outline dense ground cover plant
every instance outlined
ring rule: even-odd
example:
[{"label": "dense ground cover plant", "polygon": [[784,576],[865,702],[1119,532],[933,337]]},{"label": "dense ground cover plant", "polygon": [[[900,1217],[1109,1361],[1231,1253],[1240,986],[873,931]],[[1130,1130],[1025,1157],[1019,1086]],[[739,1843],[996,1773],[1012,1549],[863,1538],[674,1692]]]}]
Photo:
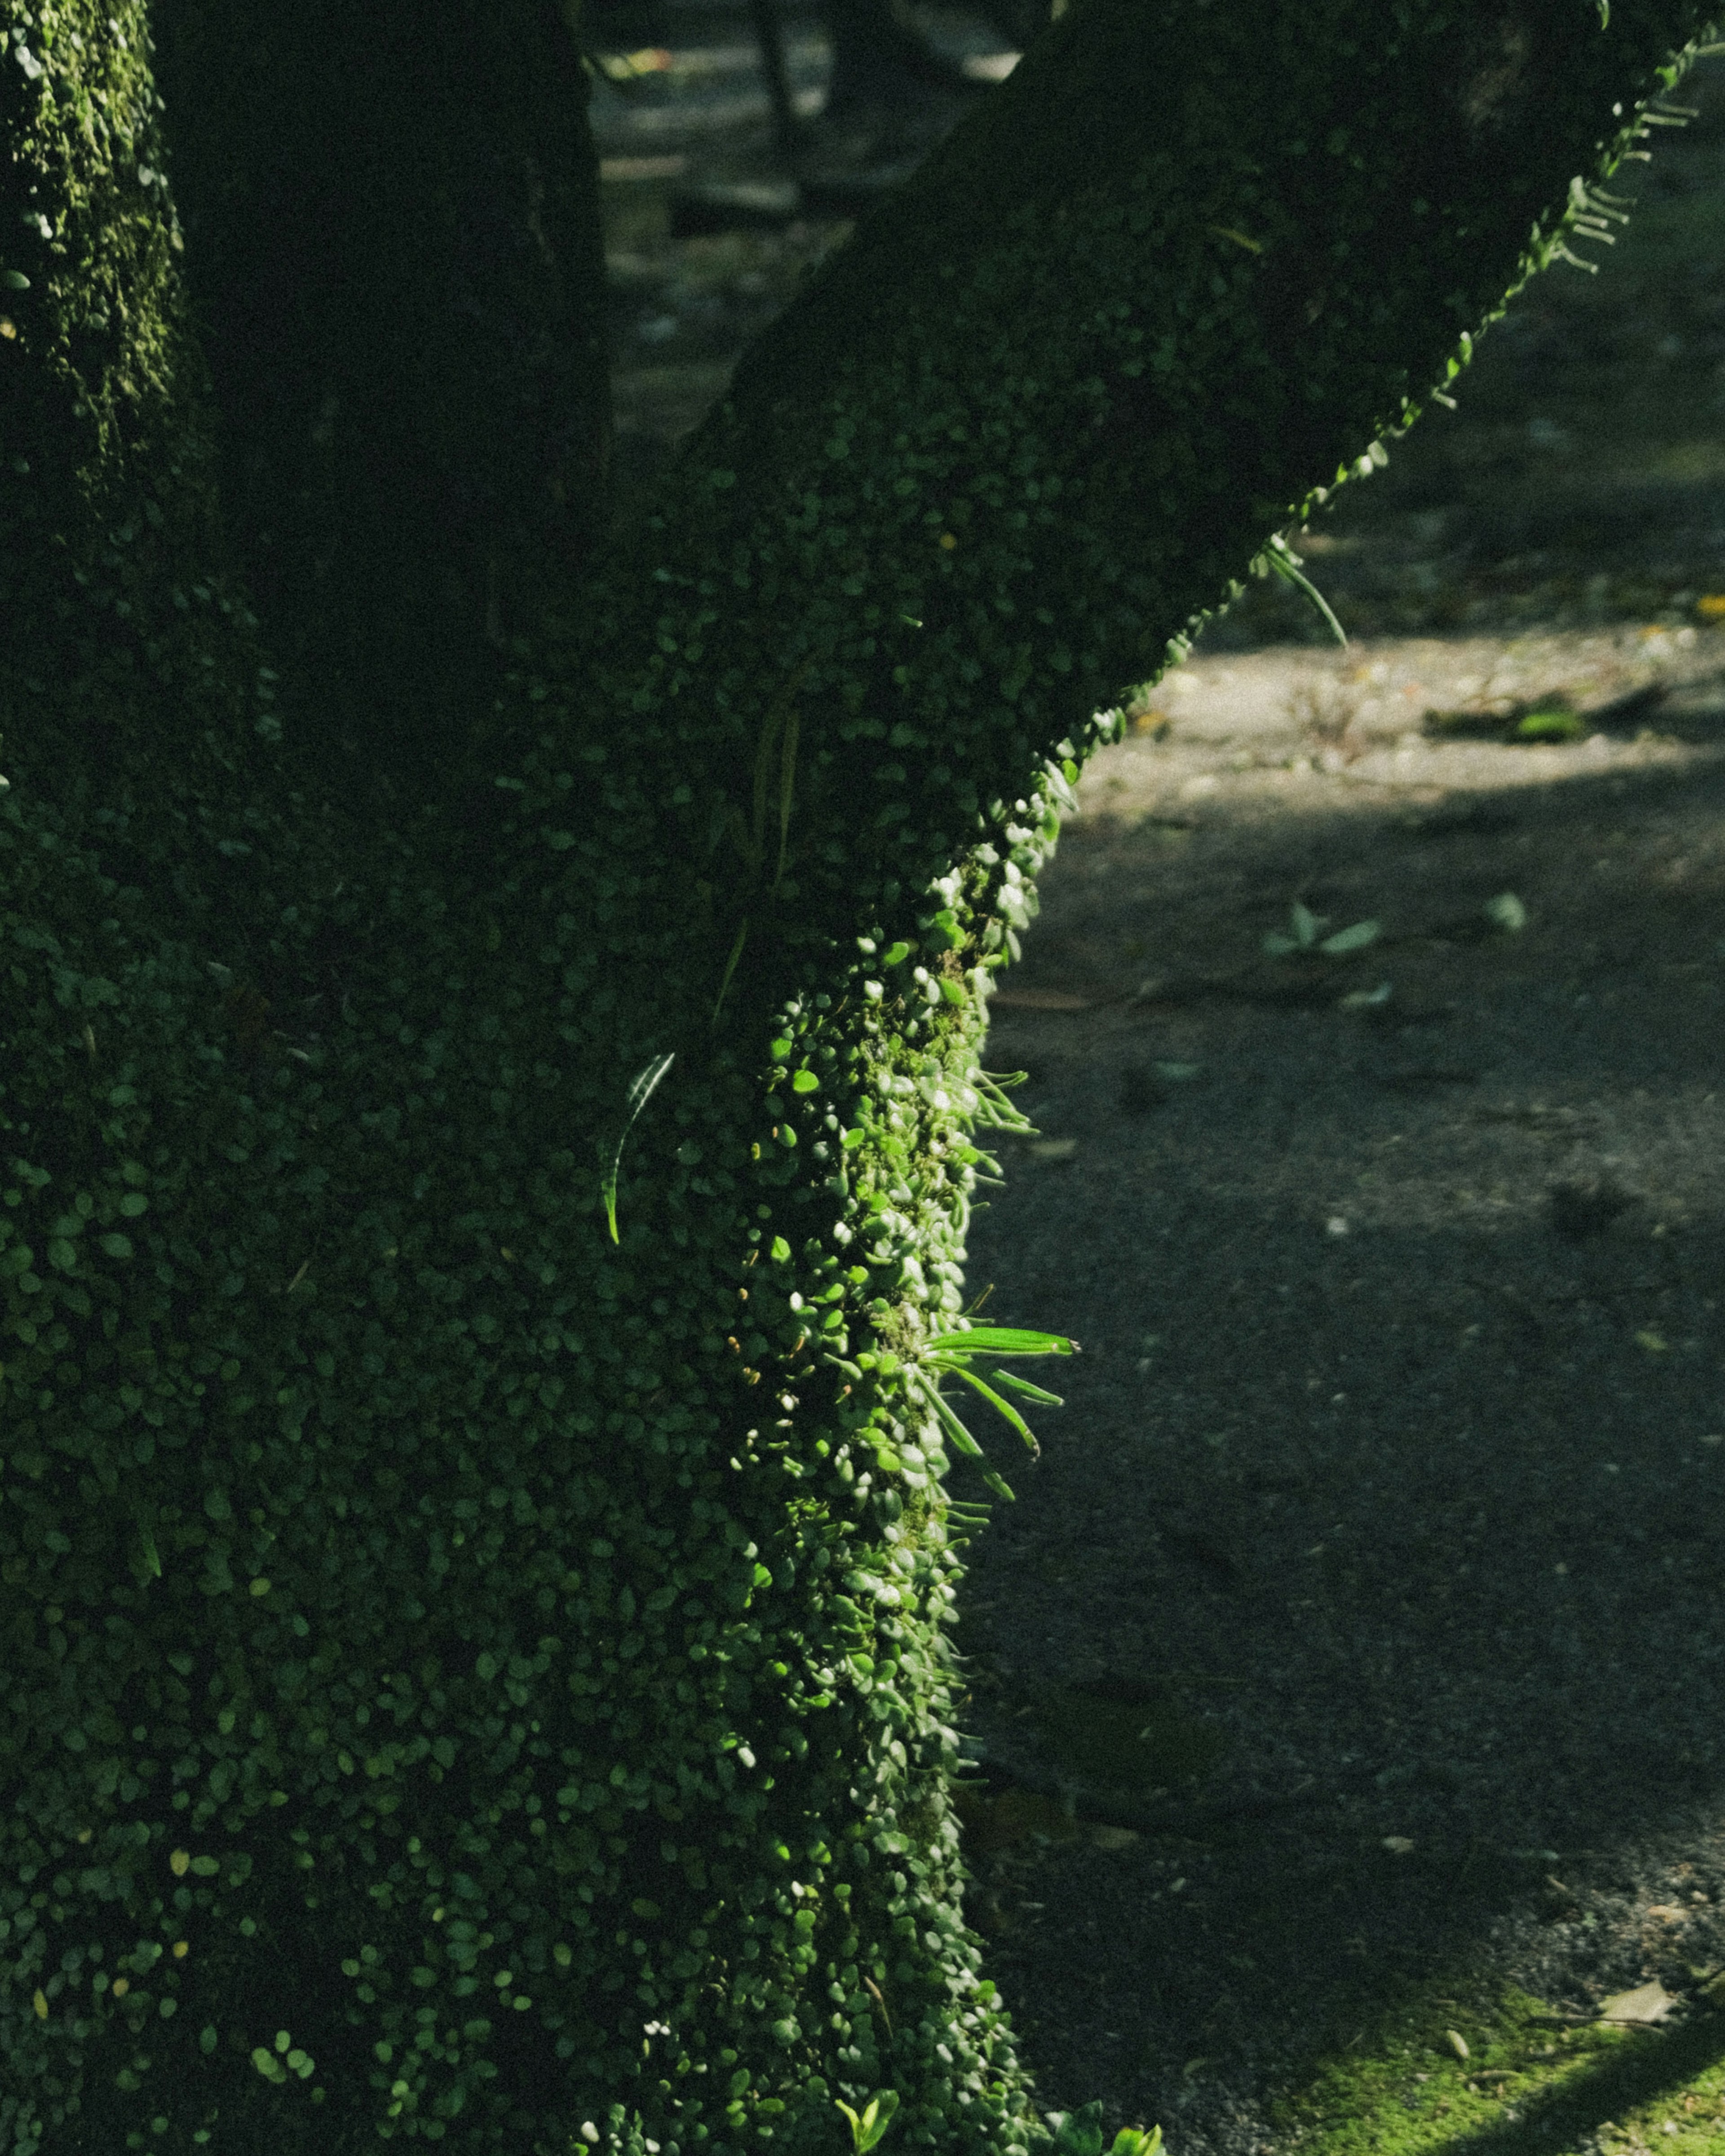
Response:
[{"label": "dense ground cover plant", "polygon": [[352,2148],[401,2136],[485,2151],[832,2149],[876,2102],[897,2147],[1014,2153],[1099,2129],[1040,2118],[961,1906],[949,1614],[966,1532],[942,1484],[963,1422],[947,1392],[1041,1341],[968,1327],[961,1269],[981,1132],[1010,1112],[978,1070],[990,980],[1015,952],[1064,799],[1118,705],[1342,478],[1368,470],[1514,284],[1583,230],[1705,20],[1690,4],[1230,8],[1085,0],[757,346],[641,521],[537,624],[431,757],[398,728],[374,790],[359,756],[335,788],[275,681],[223,536],[142,7],[9,0],[4,18],[0,574],[16,633],[0,660],[8,789],[0,818],[0,1362],[1,2121],[10,2150]]}]

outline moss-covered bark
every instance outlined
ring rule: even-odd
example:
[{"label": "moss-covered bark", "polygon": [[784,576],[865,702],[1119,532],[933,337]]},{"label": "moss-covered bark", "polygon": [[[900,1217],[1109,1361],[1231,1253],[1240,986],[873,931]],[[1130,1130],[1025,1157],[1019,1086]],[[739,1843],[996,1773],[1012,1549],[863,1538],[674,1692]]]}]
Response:
[{"label": "moss-covered bark", "polygon": [[[0,819],[1,1159],[1,2128],[19,2156],[93,2148],[353,2150],[398,2133],[480,2151],[833,2149],[839,2101],[900,2093],[892,2147],[1011,2154],[1047,2138],[959,1908],[947,1610],[963,1532],[942,1496],[946,1440],[916,1377],[931,1337],[956,1326],[988,983],[1028,916],[1058,796],[1133,682],[1296,516],[1465,360],[1468,336],[1579,217],[1705,14],[1680,0],[1522,0],[1283,7],[1084,0],[751,357],[644,521],[474,721],[471,754],[425,812],[332,817],[306,798],[258,709],[245,621],[177,582],[215,550],[136,8],[112,42],[90,0],[8,5],[3,227],[47,222],[6,341],[5,458],[31,464],[0,569],[29,627],[0,659],[10,790]],[[627,1139],[614,1242],[600,1194],[637,1072],[675,1058]]]},{"label": "moss-covered bark", "polygon": [[532,632],[547,596],[567,591],[604,536],[610,423],[598,183],[572,0],[276,1],[159,0],[152,11],[176,203],[187,234],[185,273],[219,409],[223,501],[231,536],[285,684],[290,713],[316,756],[350,743],[367,767],[383,757],[405,773],[455,754],[468,712],[490,696],[511,642]]}]

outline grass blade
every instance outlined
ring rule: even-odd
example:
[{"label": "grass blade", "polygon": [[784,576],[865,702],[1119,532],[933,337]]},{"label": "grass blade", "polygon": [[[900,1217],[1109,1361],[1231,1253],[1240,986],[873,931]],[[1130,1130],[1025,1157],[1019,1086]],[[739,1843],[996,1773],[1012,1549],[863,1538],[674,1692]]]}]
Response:
[{"label": "grass blade", "polygon": [[924,1393],[953,1443],[963,1455],[980,1460],[983,1457],[982,1450],[951,1406],[933,1387],[925,1387]]},{"label": "grass blade", "polygon": [[800,711],[793,705],[784,724],[781,762],[779,817],[779,846],[773,891],[776,894],[783,879],[794,791],[795,770],[799,733]]},{"label": "grass blade", "polygon": [[1322,616],[1338,644],[1345,648],[1348,640],[1339,622],[1322,595],[1296,565],[1295,559],[1285,552],[1279,541],[1273,541],[1265,552],[1269,565],[1283,579],[1300,590]]},{"label": "grass blade", "polygon": [[1015,1373],[995,1369],[989,1373],[993,1382],[1008,1386],[1021,1394],[1040,1404],[1057,1406],[1064,1405],[1064,1398],[1055,1394]]},{"label": "grass blade", "polygon": [[1019,1432],[1034,1456],[1040,1457],[1040,1446],[1033,1433],[1016,1409],[983,1380],[970,1370],[963,1367],[956,1367],[953,1374],[969,1385],[988,1400],[1004,1419]]},{"label": "grass blade", "polygon": [[724,998],[744,948],[749,927],[748,918],[745,916],[740,927],[725,969],[712,1014],[711,1024],[716,1026]]},{"label": "grass blade", "polygon": [[655,1057],[642,1068],[630,1085],[625,1103],[625,1117],[611,1162],[601,1182],[612,1241],[619,1242],[616,1214],[617,1177],[624,1143],[634,1122],[674,1060],[674,1051]]},{"label": "grass blade", "polygon": [[779,782],[780,840],[778,864],[773,889],[783,875],[793,786],[798,716],[793,709],[794,698],[814,663],[814,654],[806,657],[774,696],[763,716],[754,772],[752,834],[755,872],[758,876],[764,864],[773,767],[777,750]]},{"label": "grass blade", "polygon": [[1076,1343],[1063,1336],[1026,1329],[985,1327],[975,1327],[967,1331],[938,1335],[928,1341],[927,1347],[932,1352],[956,1350],[1004,1355],[1020,1356],[1049,1354],[1069,1355],[1077,1352]]}]

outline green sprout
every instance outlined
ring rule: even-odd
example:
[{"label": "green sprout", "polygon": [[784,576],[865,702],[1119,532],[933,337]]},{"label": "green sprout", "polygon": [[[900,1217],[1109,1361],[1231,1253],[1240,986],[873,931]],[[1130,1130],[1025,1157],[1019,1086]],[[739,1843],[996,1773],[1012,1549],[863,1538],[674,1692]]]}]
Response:
[{"label": "green sprout", "polygon": [[1026,1081],[1029,1073],[1020,1071],[999,1076],[978,1070],[972,1075],[978,1099],[973,1118],[978,1127],[1005,1131],[1019,1135],[1039,1135],[1035,1129],[1007,1097],[1009,1091]]},{"label": "green sprout", "polygon": [[1327,926],[1327,917],[1315,915],[1296,901],[1290,910],[1291,934],[1272,930],[1263,937],[1263,948],[1274,957],[1293,953],[1341,956],[1362,949],[1376,941],[1381,933],[1381,924],[1375,920],[1363,920],[1323,937],[1319,932]]},{"label": "green sprout", "polygon": [[[1076,2114],[1050,2112],[1045,2115],[1055,2133],[1055,2148],[1058,2156],[1101,2156],[1104,2139],[1100,2123],[1101,2101],[1096,2098]],[[1122,2128],[1117,2134],[1110,2156],[1159,2156],[1163,2146],[1160,2125],[1148,2130]]]},{"label": "green sprout", "polygon": [[[1034,1458],[1040,1455],[1037,1440],[1019,1410],[993,1388],[1003,1385],[1040,1404],[1064,1405],[1063,1399],[1012,1373],[989,1367],[986,1380],[970,1366],[978,1356],[999,1358],[1079,1353],[1078,1343],[1063,1336],[1028,1329],[973,1327],[933,1337],[908,1358],[886,1348],[861,1352],[854,1360],[834,1355],[825,1358],[855,1384],[869,1373],[883,1380],[901,1374],[913,1399],[934,1415],[958,1450],[966,1456],[983,1460],[983,1450],[940,1389],[943,1379],[954,1376],[980,1394],[1021,1435]],[[986,1518],[988,1507],[948,1506],[963,1528],[973,1531]],[[983,1479],[997,1494],[1013,1502],[1015,1496],[994,1469],[983,1467]],[[901,1464],[890,1445],[879,1448],[883,1464],[891,1469]]]},{"label": "green sprout", "polygon": [[[1021,1435],[1034,1459],[1040,1456],[1037,1440],[1019,1410],[993,1387],[1004,1386],[1036,1403],[1057,1406],[1063,1404],[1061,1398],[1012,1373],[990,1367],[987,1381],[971,1366],[979,1355],[992,1358],[1075,1354],[1078,1345],[1068,1337],[1040,1331],[973,1326],[967,1330],[937,1335],[926,1342],[919,1356],[905,1368],[912,1393],[935,1414],[959,1452],[981,1460],[983,1451],[940,1389],[942,1378],[953,1376],[976,1391]],[[983,1480],[999,1495],[1014,1502],[1014,1493],[994,1469],[984,1467]]]},{"label": "green sprout", "polygon": [[634,1122],[674,1060],[674,1052],[656,1056],[641,1069],[630,1085],[625,1103],[625,1117],[609,1164],[602,1179],[601,1188],[613,1243],[619,1242],[616,1214],[616,1196],[618,1172],[626,1138]]},{"label": "green sprout", "polygon": [[[906,1358],[884,1348],[860,1353],[854,1361],[834,1356],[827,1358],[855,1383],[869,1371],[885,1379],[901,1372],[912,1397],[933,1414],[961,1455],[980,1460],[985,1458],[981,1447],[940,1389],[946,1378],[956,1378],[981,1395],[1021,1435],[1034,1457],[1040,1457],[1037,1440],[1019,1410],[994,1388],[1002,1385],[1038,1404],[1060,1406],[1061,1398],[1014,1373],[991,1366],[999,1358],[1076,1354],[1078,1344],[1065,1337],[1039,1331],[971,1325],[967,1316],[961,1329],[934,1336]],[[1023,1071],[1000,1076],[978,1070],[972,1075],[978,1098],[973,1116],[977,1125],[1034,1137],[1036,1130],[1008,1099],[1009,1090],[1025,1081]],[[972,1532],[987,1518],[988,1507],[948,1506],[959,1527]],[[1014,1493],[995,1470],[984,1466],[983,1479],[998,1495],[1014,1502]],[[986,1380],[971,1366],[978,1356],[990,1358]],[[892,1467],[896,1459],[889,1447],[882,1452],[883,1464]],[[970,1308],[978,1307],[988,1291]]]},{"label": "green sprout", "polygon": [[886,2090],[870,2100],[860,2117],[841,2100],[835,2100],[837,2107],[844,2112],[850,2124],[853,2139],[854,2156],[867,2156],[888,2131],[901,2101],[896,2090]]}]

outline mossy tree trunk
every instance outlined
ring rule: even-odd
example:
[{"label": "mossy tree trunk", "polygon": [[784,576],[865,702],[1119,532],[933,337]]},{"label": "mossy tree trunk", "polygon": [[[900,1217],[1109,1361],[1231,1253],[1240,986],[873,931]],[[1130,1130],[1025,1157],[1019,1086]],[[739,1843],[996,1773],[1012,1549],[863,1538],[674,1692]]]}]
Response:
[{"label": "mossy tree trunk", "polygon": [[458,757],[467,714],[492,695],[511,647],[536,631],[547,600],[567,595],[603,540],[610,425],[598,187],[572,0],[331,1],[158,0],[151,13],[195,327],[214,382],[223,519],[286,691],[285,713],[311,755],[417,767]]},{"label": "mossy tree trunk", "polygon": [[[0,821],[0,1353],[3,1370],[0,2125],[8,2151],[361,2149],[383,2131],[480,2151],[834,2149],[839,2101],[899,2093],[891,2147],[1026,2152],[1048,2138],[960,1908],[947,1613],[961,1563],[926,1343],[956,1327],[988,986],[1028,915],[1060,796],[1133,683],[1461,363],[1505,294],[1578,228],[1707,18],[1686,0],[1410,2],[1083,0],[756,347],[657,498],[439,747],[457,767],[423,804],[353,768],[337,801],[285,741],[221,540],[138,0],[8,0],[0,86],[6,323],[0,341],[0,585],[18,629],[0,654],[8,793]],[[614,1240],[601,1193],[637,1077],[673,1058],[624,1152]]]}]

